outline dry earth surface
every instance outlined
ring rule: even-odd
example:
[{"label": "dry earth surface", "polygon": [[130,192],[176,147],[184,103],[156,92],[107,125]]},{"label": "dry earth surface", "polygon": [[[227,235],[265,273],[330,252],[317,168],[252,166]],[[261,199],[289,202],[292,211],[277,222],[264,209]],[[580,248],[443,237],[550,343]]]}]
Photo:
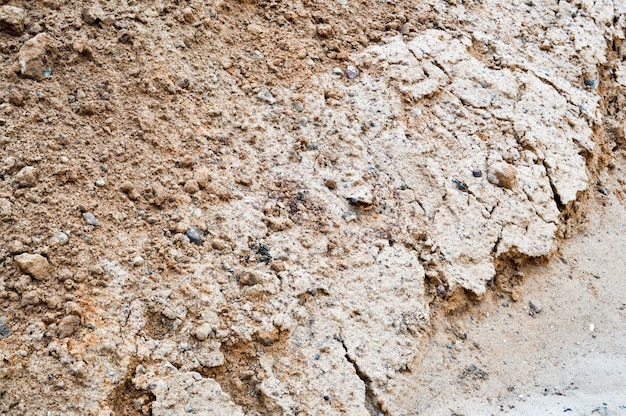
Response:
[{"label": "dry earth surface", "polygon": [[624,336],[626,201],[626,3],[620,0],[539,1],[227,0],[0,1],[0,415],[205,415],[626,414]]}]

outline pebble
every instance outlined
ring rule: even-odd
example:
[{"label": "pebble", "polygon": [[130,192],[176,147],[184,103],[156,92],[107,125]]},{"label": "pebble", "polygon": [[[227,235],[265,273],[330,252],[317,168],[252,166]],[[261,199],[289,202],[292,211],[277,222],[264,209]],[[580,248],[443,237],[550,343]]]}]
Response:
[{"label": "pebble", "polygon": [[203,323],[203,324],[196,328],[194,332],[194,336],[199,340],[202,341],[206,340],[212,331],[212,327],[207,323]]},{"label": "pebble", "polygon": [[346,68],[346,74],[349,79],[354,79],[358,76],[359,72],[357,68],[354,66],[351,65]]},{"label": "pebble", "polygon": [[83,215],[84,220],[89,224],[95,226],[99,224],[99,223],[97,219],[93,213],[89,212],[84,212]]},{"label": "pebble", "polygon": [[0,323],[0,340],[9,336],[11,333],[12,332],[10,328],[5,325],[4,323]]},{"label": "pebble", "polygon": [[61,245],[65,245],[68,244],[69,240],[69,239],[68,235],[63,232],[58,232],[54,234],[53,239]]},{"label": "pebble", "polygon": [[352,204],[359,205],[372,205],[374,200],[373,194],[371,190],[367,187],[357,187],[349,194],[347,196],[348,201]]},{"label": "pebble", "polygon": [[324,184],[327,188],[331,190],[335,190],[337,188],[337,184],[336,180],[332,179],[326,179],[324,183]]},{"label": "pebble", "polygon": [[437,293],[439,296],[443,296],[444,295],[446,291],[444,286],[442,285],[438,285],[436,291],[437,289]]},{"label": "pebble", "polygon": [[187,181],[186,181],[183,188],[184,191],[189,194],[194,194],[198,192],[199,192],[200,188],[198,183],[195,179],[191,179]]},{"label": "pebble", "polygon": [[487,176],[488,181],[493,184],[507,189],[511,189],[515,186],[516,182],[516,176],[517,172],[515,167],[505,162],[498,162],[493,164]]},{"label": "pebble", "polygon": [[145,264],[145,260],[144,258],[140,256],[137,256],[132,259],[133,266],[138,267],[142,266]]},{"label": "pebble", "polygon": [[57,42],[49,33],[43,32],[38,34],[24,43],[18,53],[19,72],[21,76],[32,79],[39,82],[45,78],[45,74],[50,68],[46,66],[51,62],[57,48]]},{"label": "pebble", "polygon": [[537,300],[532,300],[529,302],[529,306],[532,311],[536,314],[539,314],[542,310],[542,304]]},{"label": "pebble", "polygon": [[584,81],[584,85],[589,87],[592,89],[597,89],[597,88],[599,84],[599,79],[595,78],[597,79],[585,79]]},{"label": "pebble", "polygon": [[35,305],[39,304],[41,301],[41,297],[39,291],[35,290],[31,290],[22,294],[22,297],[21,302],[22,306]]},{"label": "pebble", "polygon": [[317,29],[317,34],[322,38],[330,38],[334,35],[334,31],[332,26],[328,24],[319,24],[316,29]]},{"label": "pebble", "polygon": [[304,110],[304,106],[302,102],[298,101],[294,101],[293,104],[294,109],[298,112],[302,112]]},{"label": "pebble", "polygon": [[36,173],[36,169],[31,166],[26,166],[19,171],[15,176],[15,179],[19,187],[31,187],[35,186],[37,182]]},{"label": "pebble", "polygon": [[594,332],[595,330],[595,325],[593,324],[589,324],[589,328],[588,326],[589,332]]},{"label": "pebble", "polygon": [[338,67],[334,67],[332,73],[335,75],[342,77],[344,74],[344,72]]},{"label": "pebble", "polygon": [[193,226],[192,226],[186,231],[185,235],[189,238],[190,242],[191,242],[197,245],[202,245],[203,241],[203,234],[197,227]]},{"label": "pebble", "polygon": [[68,337],[74,333],[80,324],[80,318],[74,314],[63,317],[60,321],[57,328],[57,336],[60,338],[64,338]]},{"label": "pebble", "polygon": [[482,177],[482,171],[479,169],[474,169],[473,171],[472,169],[472,174],[475,178],[479,178]]},{"label": "pebble", "polygon": [[257,95],[257,99],[264,101],[270,104],[271,105],[275,104],[276,100],[271,93],[267,90],[261,90]]},{"label": "pebble", "polygon": [[248,271],[240,274],[239,273],[238,279],[240,284],[248,286],[252,286],[260,282],[260,280],[257,275],[253,272]]},{"label": "pebble", "polygon": [[0,219],[10,217],[12,213],[12,203],[6,198],[0,198]]},{"label": "pebble", "polygon": [[13,6],[5,5],[0,7],[0,32],[4,32],[8,33],[12,35],[21,35],[24,30],[26,19],[26,13],[24,9]]},{"label": "pebble", "polygon": [[105,178],[99,178],[95,181],[95,185],[99,187],[103,187],[107,184],[106,183],[104,179]]},{"label": "pebble", "polygon": [[9,243],[8,248],[10,253],[14,255],[23,253],[26,251],[26,247],[22,241],[18,240],[14,240]]},{"label": "pebble", "polygon": [[15,261],[20,269],[31,276],[37,280],[43,280],[49,277],[50,273],[50,267],[48,260],[44,257],[39,254],[33,254],[25,253],[19,255],[15,257]]},{"label": "pebble", "polygon": [[89,7],[82,10],[82,18],[84,22],[90,25],[96,25],[104,20],[106,15],[103,9],[98,5],[93,5]]}]

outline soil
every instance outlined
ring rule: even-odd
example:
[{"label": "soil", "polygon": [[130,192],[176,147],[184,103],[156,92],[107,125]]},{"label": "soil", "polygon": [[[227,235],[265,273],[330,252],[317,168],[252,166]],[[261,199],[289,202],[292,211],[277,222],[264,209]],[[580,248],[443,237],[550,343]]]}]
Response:
[{"label": "soil", "polygon": [[305,0],[290,2],[254,0],[148,1],[0,0],[0,415],[279,415],[626,414],[623,338],[626,334],[623,248],[626,238],[626,6],[620,1],[442,1]]}]

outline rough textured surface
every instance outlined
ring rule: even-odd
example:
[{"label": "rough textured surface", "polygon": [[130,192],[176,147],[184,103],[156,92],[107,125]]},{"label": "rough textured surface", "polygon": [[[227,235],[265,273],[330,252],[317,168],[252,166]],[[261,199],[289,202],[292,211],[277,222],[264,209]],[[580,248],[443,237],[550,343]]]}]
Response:
[{"label": "rough textured surface", "polygon": [[[621,1],[464,2],[431,0],[422,3],[354,1],[117,1],[85,3],[72,0],[35,2],[15,0],[0,8],[0,256],[0,414],[161,415],[213,411],[217,414],[414,414],[413,369],[429,336],[432,305],[442,302],[450,311],[510,277],[517,265],[554,254],[560,240],[585,221],[590,193],[612,194],[624,202],[623,160],[626,74],[625,11]],[[609,187],[599,174],[606,167],[619,179]]]}]

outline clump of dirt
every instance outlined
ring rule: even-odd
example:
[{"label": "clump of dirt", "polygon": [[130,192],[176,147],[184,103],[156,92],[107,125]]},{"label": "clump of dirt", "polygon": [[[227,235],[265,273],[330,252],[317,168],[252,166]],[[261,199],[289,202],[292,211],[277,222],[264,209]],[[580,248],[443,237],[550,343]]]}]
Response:
[{"label": "clump of dirt", "polygon": [[80,2],[71,0],[13,1],[0,3],[0,263],[0,355],[6,368],[0,374],[0,412],[7,414],[180,414],[213,409],[224,414],[294,414],[305,411],[356,414],[405,414],[410,408],[411,369],[429,332],[431,311],[463,309],[468,299],[479,299],[495,283],[503,293],[519,284],[512,276],[505,289],[506,269],[555,254],[560,240],[585,221],[589,195],[614,193],[623,199],[625,181],[606,188],[601,169],[621,170],[624,136],[624,10],[616,4],[429,1],[417,6],[407,1],[146,1]]}]

